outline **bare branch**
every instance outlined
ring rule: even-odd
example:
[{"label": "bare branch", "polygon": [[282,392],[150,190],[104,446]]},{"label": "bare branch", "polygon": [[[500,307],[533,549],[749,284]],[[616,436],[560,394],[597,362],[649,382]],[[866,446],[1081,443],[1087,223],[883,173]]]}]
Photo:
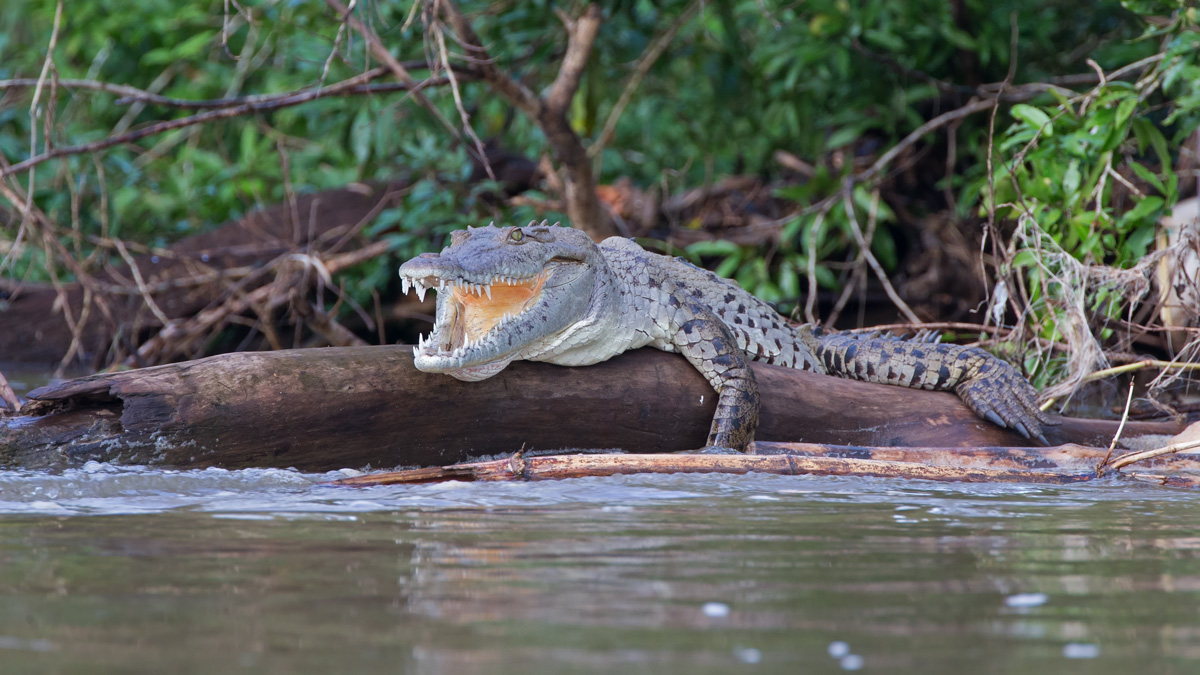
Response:
[{"label": "bare branch", "polygon": [[461,132],[420,92],[416,82],[401,62],[394,57],[373,30],[352,14],[352,11],[338,0],[326,0],[327,5],[336,10],[351,27],[361,35],[368,43],[374,56],[387,67],[400,82],[408,85],[413,99],[426,109],[451,133],[451,137],[465,148],[468,153],[483,161],[482,157],[462,136]]},{"label": "bare branch", "polygon": [[920,320],[906,303],[900,297],[888,279],[886,273],[878,261],[870,250],[871,242],[866,239],[860,227],[854,212],[853,199],[853,184],[849,181],[845,181],[842,193],[844,207],[847,217],[860,250],[860,254],[876,274],[887,294],[894,304],[909,321],[917,324]]},{"label": "bare branch", "polygon": [[21,409],[21,405],[20,401],[4,376],[0,371],[0,402],[3,402],[12,413],[20,413]]},{"label": "bare branch", "polygon": [[603,18],[600,8],[595,4],[590,4],[582,16],[568,25],[569,31],[568,47],[557,76],[545,98],[546,106],[552,111],[558,112],[566,110],[578,89],[596,36]]},{"label": "bare branch", "polygon": [[564,21],[569,31],[567,52],[548,97],[544,101],[522,84],[497,68],[466,18],[452,0],[440,0],[439,5],[447,21],[480,70],[481,79],[530,117],[543,131],[555,157],[564,169],[564,194],[568,215],[573,225],[598,240],[618,233],[607,211],[603,209],[596,195],[594,175],[590,160],[581,140],[568,123],[566,112],[578,87],[602,19],[602,14],[598,6],[590,4],[579,19]]},{"label": "bare branch", "polygon": [[[214,308],[205,310],[184,321],[167,324],[154,336],[138,347],[136,358],[148,362],[161,363],[190,350],[196,342],[221,325],[231,316],[242,312],[249,308],[273,309],[289,302],[290,294],[280,290],[291,287],[291,277],[283,274],[273,283],[267,284],[247,293],[240,293]],[[321,261],[323,269],[330,275],[387,253],[390,245],[388,241],[376,241],[355,251],[329,257]],[[290,253],[278,257],[267,269],[276,268],[294,258]],[[136,359],[130,358],[130,364],[136,363]]]},{"label": "bare branch", "polygon": [[453,2],[445,0],[439,3],[448,22],[465,48],[472,52],[471,56],[480,70],[482,79],[504,96],[527,115],[536,120],[541,115],[543,103],[537,95],[522,83],[510,77],[498,68],[485,49],[470,23]]},{"label": "bare branch", "polygon": [[[307,91],[316,91],[315,87],[289,92],[214,99],[182,99],[164,96],[128,85],[93,80],[92,79],[58,79],[57,85],[63,88],[99,91],[119,96],[115,103],[119,105],[142,102],[176,108],[191,109],[222,108],[248,104],[260,104],[279,100]],[[349,82],[367,83],[385,76],[391,72],[388,68],[378,67],[331,86],[342,87]],[[386,84],[372,89],[362,88],[340,89],[337,95],[390,92],[407,90],[407,85]],[[0,79],[0,90],[36,87],[38,80],[31,78]],[[455,72],[459,78],[473,79],[478,76],[471,67],[456,67]],[[428,68],[428,63],[422,60],[402,62],[407,70],[423,70]]]},{"label": "bare branch", "polygon": [[[598,138],[588,149],[589,156],[595,158],[599,156],[614,134],[616,125],[638,87],[653,65],[666,50],[678,32],[692,17],[700,5],[700,0],[694,0],[676,19],[670,26],[649,45],[641,57],[620,96],[610,113]],[[600,164],[597,158],[596,164],[598,172]]]},{"label": "bare branch", "polygon": [[926,134],[957,120],[975,113],[993,108],[997,104],[995,99],[982,99],[970,102],[962,107],[935,117],[919,127],[908,135],[876,160],[868,169],[855,176],[855,182],[864,182],[872,180],[893,160],[904,150],[918,141]]},{"label": "bare branch", "polygon": [[449,83],[448,78],[430,78],[420,82],[370,86],[362,84],[360,80],[374,71],[368,72],[323,89],[315,89],[266,100],[217,109],[182,118],[156,123],[131,132],[80,145],[58,147],[0,170],[0,178],[19,173],[44,162],[59,157],[94,152],[172,130],[212,121],[279,109],[298,105],[322,98],[388,91],[403,91],[416,92],[428,87],[443,86]]},{"label": "bare branch", "polygon": [[117,249],[122,257],[128,265],[136,283],[139,293],[156,318],[165,326],[171,324],[170,320],[164,313],[153,298],[149,290],[138,266],[121,239],[116,239],[115,242]]}]

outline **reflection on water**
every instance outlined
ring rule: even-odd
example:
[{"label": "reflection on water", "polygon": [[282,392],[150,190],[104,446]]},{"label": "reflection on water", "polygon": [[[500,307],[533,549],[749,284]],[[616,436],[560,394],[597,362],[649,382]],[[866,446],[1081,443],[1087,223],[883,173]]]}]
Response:
[{"label": "reflection on water", "polygon": [[[18,396],[23,398],[25,394],[34,389],[61,380],[53,375],[53,369],[48,366],[33,365],[17,363],[7,363],[0,360],[0,371]],[[66,374],[66,376],[87,374],[86,373],[73,371]],[[4,408],[0,404],[0,409]]]},{"label": "reflection on water", "polygon": [[1200,664],[1200,512],[1195,493],[1114,483],[1073,487],[967,486],[879,480],[768,476],[634,476],[521,484],[487,483],[345,489],[320,484],[331,477],[276,470],[167,472],[94,466],[60,475],[0,472],[0,626],[2,672],[253,672],[576,673],[882,672],[943,673],[1193,673]]}]

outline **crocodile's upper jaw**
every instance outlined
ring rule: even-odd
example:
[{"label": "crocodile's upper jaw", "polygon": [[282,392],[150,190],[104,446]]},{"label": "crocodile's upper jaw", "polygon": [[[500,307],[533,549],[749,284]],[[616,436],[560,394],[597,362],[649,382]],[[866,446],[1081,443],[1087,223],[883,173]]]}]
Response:
[{"label": "crocodile's upper jaw", "polygon": [[492,226],[455,233],[453,244],[439,254],[427,254],[405,263],[399,270],[405,293],[411,285],[422,299],[427,289],[438,290],[436,318],[433,331],[414,348],[415,367],[423,371],[449,374],[461,380],[476,381],[496,374],[514,360],[535,358],[539,350],[586,315],[594,283],[593,250],[590,239],[577,241],[574,229],[540,227],[496,228]]}]

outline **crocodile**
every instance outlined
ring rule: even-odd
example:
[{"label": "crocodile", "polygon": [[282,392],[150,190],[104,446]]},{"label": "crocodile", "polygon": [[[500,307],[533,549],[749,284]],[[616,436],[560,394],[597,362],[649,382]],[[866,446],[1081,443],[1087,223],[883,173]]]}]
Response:
[{"label": "crocodile", "polygon": [[451,233],[449,246],[438,253],[421,254],[399,267],[404,294],[412,288],[423,301],[427,289],[438,290],[433,331],[413,348],[415,367],[424,372],[448,374],[465,382],[490,378],[516,359],[572,366],[591,365],[644,345],[681,354],[704,376],[719,395],[705,451],[745,451],[758,424],[759,396],[750,360],[841,377],[932,390],[953,390],[979,417],[1046,444],[1042,425],[1054,424],[1036,404],[1036,391],[1011,365],[979,348],[849,332],[826,332],[815,326],[794,324],[736,283],[681,259],[646,251],[632,240],[613,236],[597,244],[582,230],[540,222],[521,227],[472,227]]}]

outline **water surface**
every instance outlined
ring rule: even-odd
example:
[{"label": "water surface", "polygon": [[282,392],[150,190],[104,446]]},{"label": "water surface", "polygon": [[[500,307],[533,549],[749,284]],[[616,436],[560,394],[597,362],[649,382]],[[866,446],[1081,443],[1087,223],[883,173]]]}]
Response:
[{"label": "water surface", "polygon": [[1114,482],[1068,487],[961,485],[875,479],[765,476],[635,476],[528,483],[469,483],[348,489],[323,484],[341,474],[315,475],[276,470],[177,472],[92,465],[62,474],[0,472],[0,662],[3,672],[578,673],[886,672],[891,673],[1195,673],[1200,662],[1200,494]]}]

